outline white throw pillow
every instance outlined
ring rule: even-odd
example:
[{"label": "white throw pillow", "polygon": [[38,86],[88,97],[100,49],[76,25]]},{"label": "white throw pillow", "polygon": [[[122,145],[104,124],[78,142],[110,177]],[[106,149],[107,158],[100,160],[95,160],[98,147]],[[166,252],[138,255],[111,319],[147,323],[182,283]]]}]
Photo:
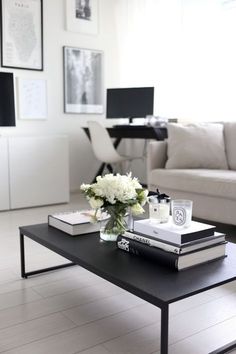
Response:
[{"label": "white throw pillow", "polygon": [[168,130],[168,140],[167,155],[168,157],[165,168],[169,169],[184,169],[194,168],[217,169],[228,169],[225,151],[223,128],[222,124],[215,123],[203,124],[180,125],[182,124],[168,124],[167,128]]},{"label": "white throw pillow", "polygon": [[228,123],[224,123],[224,133],[225,139],[226,151],[229,168],[233,170],[236,170],[236,122],[226,122]]}]

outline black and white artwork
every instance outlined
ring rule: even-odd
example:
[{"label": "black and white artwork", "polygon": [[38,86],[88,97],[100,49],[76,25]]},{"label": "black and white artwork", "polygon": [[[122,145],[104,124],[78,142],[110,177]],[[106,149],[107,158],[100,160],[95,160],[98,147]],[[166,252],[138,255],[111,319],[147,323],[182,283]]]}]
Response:
[{"label": "black and white artwork", "polygon": [[7,67],[34,70],[43,70],[43,13],[42,15],[43,0],[1,0],[1,61],[3,67]]},{"label": "black and white artwork", "polygon": [[103,113],[102,77],[103,63],[102,65],[103,57],[103,53],[100,51],[87,49],[83,49],[71,47],[64,47],[64,107],[65,113],[83,113],[99,114]]},{"label": "black and white artwork", "polygon": [[76,18],[82,19],[85,20],[91,20],[92,16],[91,0],[74,0],[76,1],[75,14]]},{"label": "black and white artwork", "polygon": [[66,0],[66,29],[70,31],[84,33],[82,34],[87,34],[96,35],[98,32],[98,0]]}]

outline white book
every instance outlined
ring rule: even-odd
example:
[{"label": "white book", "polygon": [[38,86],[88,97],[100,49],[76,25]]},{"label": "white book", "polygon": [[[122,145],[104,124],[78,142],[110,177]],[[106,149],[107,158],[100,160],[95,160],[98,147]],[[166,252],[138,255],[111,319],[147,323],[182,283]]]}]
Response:
[{"label": "white book", "polygon": [[151,219],[145,219],[141,220],[134,220],[134,232],[136,232],[154,237],[156,237],[161,240],[166,241],[172,242],[178,245],[181,245],[188,242],[210,236],[214,235],[214,232],[216,228],[215,226],[208,224],[192,221],[190,226],[187,228],[179,227],[175,225],[171,222],[160,224],[157,223]]},{"label": "white book", "polygon": [[[93,210],[80,210],[76,211],[72,211],[52,214],[48,216],[48,223],[49,225],[58,229],[70,235],[75,236],[81,234],[90,233],[99,231],[100,227],[100,222],[92,222],[95,211]],[[107,213],[103,213],[98,216],[98,220],[107,219]]]}]

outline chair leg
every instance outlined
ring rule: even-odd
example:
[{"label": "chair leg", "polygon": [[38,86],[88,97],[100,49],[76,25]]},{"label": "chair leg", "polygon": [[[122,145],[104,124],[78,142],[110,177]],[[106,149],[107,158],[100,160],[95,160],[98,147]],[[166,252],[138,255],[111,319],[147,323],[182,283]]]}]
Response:
[{"label": "chair leg", "polygon": [[113,173],[113,169],[111,165],[109,164],[107,164],[107,168],[110,173]]}]

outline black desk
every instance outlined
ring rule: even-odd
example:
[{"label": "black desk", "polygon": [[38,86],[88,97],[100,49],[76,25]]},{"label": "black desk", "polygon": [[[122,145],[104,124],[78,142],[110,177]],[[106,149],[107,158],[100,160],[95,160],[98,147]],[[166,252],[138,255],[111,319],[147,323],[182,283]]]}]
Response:
[{"label": "black desk", "polygon": [[[167,129],[164,127],[158,127],[156,128],[151,126],[141,125],[116,125],[118,126],[109,127],[105,128],[107,129],[110,136],[117,139],[116,142],[115,146],[117,147],[119,143],[123,138],[134,139],[146,139],[163,140],[168,137],[167,136]],[[87,127],[83,127],[83,129],[90,140],[89,130]]]},{"label": "black desk", "polygon": [[[191,296],[232,281],[236,280],[236,245],[228,242],[227,249],[228,257],[179,272],[152,262],[148,260],[125,252],[121,250],[117,249],[115,242],[100,242],[99,233],[86,234],[76,237],[72,237],[46,224],[40,224],[20,227],[21,265],[21,276],[26,279],[28,276],[63,267],[77,264],[120,287],[156,306],[161,309],[161,354],[168,354],[169,305],[177,301]],[[26,272],[25,267],[25,258],[24,235],[71,261],[72,263],[44,269],[37,270],[32,272]],[[236,340],[227,347],[231,349],[236,348]],[[226,353],[225,348],[214,352],[215,353]]]},{"label": "black desk", "polygon": [[[167,138],[167,128],[163,127],[155,127],[143,125],[138,126],[136,125],[116,125],[118,126],[108,127],[106,128],[111,138],[115,138],[114,145],[117,148],[120,143],[122,139],[144,139],[163,140]],[[101,175],[105,167],[105,166],[104,162],[100,167],[94,179],[93,180],[94,183],[96,179],[96,176]],[[83,129],[90,141],[90,136],[88,127],[83,127]]]}]

